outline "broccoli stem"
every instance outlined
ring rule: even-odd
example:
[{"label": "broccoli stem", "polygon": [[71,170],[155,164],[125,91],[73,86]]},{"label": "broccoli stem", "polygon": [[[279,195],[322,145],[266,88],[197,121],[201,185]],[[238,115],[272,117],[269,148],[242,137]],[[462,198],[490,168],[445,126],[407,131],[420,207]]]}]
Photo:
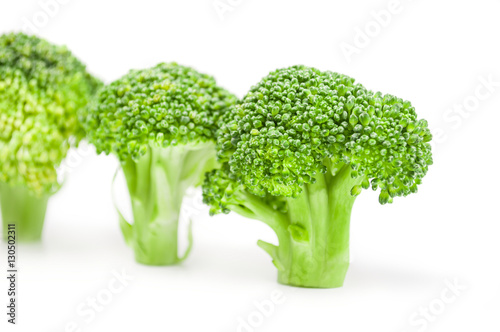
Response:
[{"label": "broccoli stem", "polygon": [[[268,220],[261,214],[259,219],[272,226],[278,236],[279,247],[259,240],[258,245],[272,256],[274,265],[278,268],[278,281],[283,284],[303,287],[330,288],[342,286],[349,264],[349,229],[351,212],[355,197],[351,195],[351,188],[362,181],[358,178],[352,179],[350,166],[342,166],[334,175],[330,173],[317,175],[315,184],[308,184],[304,186],[303,191],[297,198],[287,198],[288,213],[277,213],[273,215],[267,214]],[[266,206],[264,201],[261,209],[252,208],[256,210],[262,210]],[[236,208],[230,207],[237,212]]]},{"label": "broccoli stem", "polygon": [[349,231],[351,211],[355,198],[350,192],[352,187],[360,182],[360,180],[351,178],[351,167],[345,166],[333,176],[329,173],[317,176],[316,183],[306,185],[303,193],[297,198],[288,198],[289,214],[290,224],[296,226],[289,227],[290,233],[287,255],[281,259],[283,268],[278,270],[278,281],[283,284],[303,287],[330,288],[342,286],[349,264]]},{"label": "broccoli stem", "polygon": [[7,230],[9,224],[15,224],[16,234],[16,240],[22,242],[33,242],[41,240],[42,231],[48,202],[50,195],[46,195],[37,196],[24,186],[11,186],[4,183],[0,183],[0,207],[2,216],[3,230],[3,239],[7,240]]},{"label": "broccoli stem", "polygon": [[137,161],[130,159],[122,164],[130,195],[134,220],[133,224],[129,224],[121,217],[122,231],[127,242],[134,250],[136,260],[140,263],[148,265],[172,265],[181,262],[187,255],[191,247],[191,239],[187,250],[183,257],[178,256],[178,227],[182,201],[186,190],[189,186],[197,185],[207,168],[213,167],[215,152],[205,144],[201,144],[195,147],[182,145],[164,148],[149,146],[146,154]]}]

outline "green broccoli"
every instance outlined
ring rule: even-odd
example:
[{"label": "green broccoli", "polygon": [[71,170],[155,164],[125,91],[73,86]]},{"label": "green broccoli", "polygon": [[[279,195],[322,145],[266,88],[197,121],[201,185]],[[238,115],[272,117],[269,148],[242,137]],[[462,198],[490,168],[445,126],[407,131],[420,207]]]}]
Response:
[{"label": "green broccoli", "polygon": [[426,120],[418,120],[414,109],[409,102],[393,96],[367,90],[348,76],[303,66],[296,66],[272,72],[253,87],[243,99],[222,117],[217,142],[217,157],[222,166],[207,173],[203,186],[204,202],[211,206],[211,214],[235,212],[243,216],[262,221],[274,230],[278,238],[279,247],[259,240],[258,245],[270,254],[277,269],[279,283],[297,286],[327,288],[342,286],[349,263],[349,226],[352,207],[356,197],[364,188],[381,189],[379,200],[381,204],[392,203],[394,197],[415,193],[432,160],[430,144],[431,136]]},{"label": "green broccoli", "polygon": [[215,167],[215,137],[218,119],[236,101],[236,97],[217,85],[213,77],[174,63],[162,63],[152,68],[141,70],[132,70],[126,75],[102,89],[89,109],[81,115],[89,141],[95,145],[98,153],[115,154],[120,161],[127,183],[131,199],[134,221],[130,225],[120,213],[120,225],[126,241],[133,248],[137,262],[149,265],[169,265],[178,263],[187,257],[192,241],[190,234],[188,251],[180,258],[178,254],[178,223],[182,200],[187,188],[201,184],[205,172]]},{"label": "green broccoli", "polygon": [[84,65],[63,46],[55,46],[40,38],[19,33],[11,33],[0,36],[0,202],[3,224],[3,237],[7,237],[7,224],[16,224],[17,238],[23,241],[35,241],[40,239],[48,200],[59,188],[56,169],[66,156],[70,147],[75,147],[83,136],[83,131],[78,122],[77,110],[84,107],[102,83],[87,73]]}]

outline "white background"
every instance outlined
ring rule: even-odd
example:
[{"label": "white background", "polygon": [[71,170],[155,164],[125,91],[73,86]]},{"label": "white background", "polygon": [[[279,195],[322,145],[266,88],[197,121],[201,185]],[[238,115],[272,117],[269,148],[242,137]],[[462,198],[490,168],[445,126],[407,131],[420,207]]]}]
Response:
[{"label": "white background", "polygon": [[[62,332],[74,322],[83,331],[375,331],[500,331],[500,292],[499,159],[500,53],[500,2],[493,0],[460,1],[402,0],[394,6],[389,0],[363,1],[271,1],[267,0],[129,1],[66,0],[56,7],[49,6],[50,17],[42,11],[48,1],[2,1],[0,7],[0,32],[35,29],[39,35],[55,43],[65,44],[97,75],[108,83],[134,68],[145,68],[160,62],[176,61],[214,75],[220,84],[242,97],[251,85],[275,68],[303,64],[350,75],[370,89],[390,93],[412,101],[420,116],[428,120],[436,135],[433,164],[418,194],[397,200],[391,206],[379,206],[376,193],[366,191],[357,199],[352,216],[351,243],[352,263],[343,288],[327,290],[299,289],[277,285],[276,271],[267,254],[255,245],[258,239],[275,241],[274,235],[265,225],[235,215],[208,217],[203,209],[194,218],[195,248],[182,266],[161,268],[141,266],[134,262],[132,252],[122,240],[110,194],[110,183],[118,163],[113,158],[80,151],[63,188],[51,201],[47,216],[43,244],[19,247],[19,315],[16,327],[6,324],[6,282],[0,282],[1,330],[20,331]],[[124,271],[134,278],[93,317],[76,313],[91,297],[104,296],[114,272]],[[266,304],[275,292],[284,298],[266,318],[256,311],[255,301]],[[378,24],[374,13],[393,11]],[[461,284],[456,296],[449,288],[449,282]],[[250,318],[255,326],[247,330],[239,326]],[[216,11],[214,4],[229,6],[227,12]],[[423,319],[419,310],[428,310],[432,316]],[[495,82],[492,87],[481,82],[489,79]],[[7,256],[3,250],[1,267]],[[444,304],[442,294],[449,297]]]}]

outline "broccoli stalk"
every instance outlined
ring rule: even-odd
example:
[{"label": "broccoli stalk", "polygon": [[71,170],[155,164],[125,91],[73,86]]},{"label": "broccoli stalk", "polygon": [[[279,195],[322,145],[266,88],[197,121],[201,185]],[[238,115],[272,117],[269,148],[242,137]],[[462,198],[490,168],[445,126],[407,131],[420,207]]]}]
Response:
[{"label": "broccoli stalk", "polygon": [[[342,286],[349,264],[349,231],[351,211],[356,197],[351,194],[352,188],[361,184],[361,179],[351,177],[351,167],[338,165],[335,169],[323,174],[318,174],[313,183],[304,184],[302,193],[295,198],[291,197],[283,198],[282,207],[270,196],[264,198],[251,194],[241,186],[236,186],[235,190],[226,188],[222,195],[211,190],[217,185],[209,182],[213,180],[218,181],[226,175],[217,169],[208,174],[203,188],[206,202],[211,202],[215,198],[219,198],[225,213],[233,211],[245,217],[262,221],[270,227],[277,235],[279,246],[259,240],[257,244],[269,254],[278,270],[278,281],[283,284],[305,287],[330,288]],[[211,214],[217,213],[217,208],[211,210]]]},{"label": "broccoli stalk", "polygon": [[259,246],[269,253],[278,267],[278,279],[280,283],[299,286],[328,288],[342,286],[349,264],[349,236],[350,216],[355,197],[350,194],[350,189],[361,181],[351,178],[351,172],[349,167],[344,166],[336,175],[326,174],[317,176],[315,183],[304,185],[304,191],[296,198],[287,198],[288,212],[287,216],[288,226],[284,231],[288,231],[282,243],[287,242],[288,251],[284,252],[266,250],[271,244],[259,242]]},{"label": "broccoli stalk", "polygon": [[178,222],[181,209],[182,199],[187,189],[191,186],[197,185],[205,172],[214,166],[215,162],[214,143],[208,143],[193,146],[183,145],[164,148],[155,146],[149,146],[145,155],[139,158],[137,162],[130,158],[122,163],[122,167],[127,183],[131,199],[134,222],[133,226],[120,216],[121,226],[125,239],[134,249],[136,260],[141,263],[148,265],[171,265],[182,261],[187,257],[192,245],[192,238],[190,234],[188,248],[181,258],[178,254]]},{"label": "broccoli stalk", "polygon": [[394,197],[405,196],[416,191],[432,162],[430,146],[431,135],[425,120],[418,120],[411,104],[393,96],[370,92],[347,76],[303,66],[295,66],[274,71],[252,88],[249,93],[222,118],[217,143],[217,156],[222,167],[207,173],[203,186],[204,202],[211,206],[210,214],[235,212],[245,217],[262,221],[272,228],[278,239],[278,246],[260,240],[257,244],[269,254],[278,270],[278,281],[283,284],[305,287],[329,288],[342,286],[349,264],[349,232],[351,212],[355,199],[363,189],[382,189],[378,199],[381,204],[392,203]]},{"label": "broccoli stalk", "polygon": [[3,224],[3,230],[4,238],[7,238],[9,224],[15,224],[16,236],[17,240],[25,242],[37,241],[41,238],[45,215],[50,195],[36,195],[30,190],[23,186],[11,186],[0,182],[0,202]]},{"label": "broccoli stalk", "polygon": [[36,37],[19,33],[0,35],[0,158],[1,162],[0,179],[0,207],[2,211],[3,237],[7,237],[6,229],[8,224],[16,224],[18,240],[35,241],[41,238],[48,199],[59,189],[56,169],[65,158],[69,149],[76,146],[83,135],[83,131],[77,120],[77,110],[84,107],[102,83],[87,73],[84,65],[78,60],[63,46],[56,46]]},{"label": "broccoli stalk", "polygon": [[98,153],[115,154],[120,161],[128,186],[134,220],[130,223],[120,214],[120,224],[125,240],[134,249],[136,261],[148,265],[170,265],[178,263],[187,257],[192,244],[191,231],[189,237],[189,248],[181,258],[178,252],[178,227],[182,201],[187,187],[200,185],[206,171],[215,167],[215,136],[218,118],[237,100],[232,94],[217,86],[213,77],[199,73],[193,69],[173,63],[162,63],[152,68],[133,71],[102,89],[91,107],[82,112],[81,116],[89,141],[95,145]]}]

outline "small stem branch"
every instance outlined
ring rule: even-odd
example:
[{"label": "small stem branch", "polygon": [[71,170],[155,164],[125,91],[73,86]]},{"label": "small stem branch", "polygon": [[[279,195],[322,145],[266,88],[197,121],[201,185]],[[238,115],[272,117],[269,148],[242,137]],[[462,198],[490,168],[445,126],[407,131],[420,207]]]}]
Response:
[{"label": "small stem branch", "polygon": [[[244,190],[240,190],[237,194],[237,200],[241,202],[244,207],[253,214],[248,217],[262,221],[272,228],[277,235],[280,242],[288,236],[287,229],[289,225],[286,215],[276,210],[267,203],[264,199],[249,193]],[[233,209],[237,204],[233,204],[230,209]],[[238,209],[241,213],[241,208]],[[235,212],[239,213],[238,211],[234,210]]]}]

